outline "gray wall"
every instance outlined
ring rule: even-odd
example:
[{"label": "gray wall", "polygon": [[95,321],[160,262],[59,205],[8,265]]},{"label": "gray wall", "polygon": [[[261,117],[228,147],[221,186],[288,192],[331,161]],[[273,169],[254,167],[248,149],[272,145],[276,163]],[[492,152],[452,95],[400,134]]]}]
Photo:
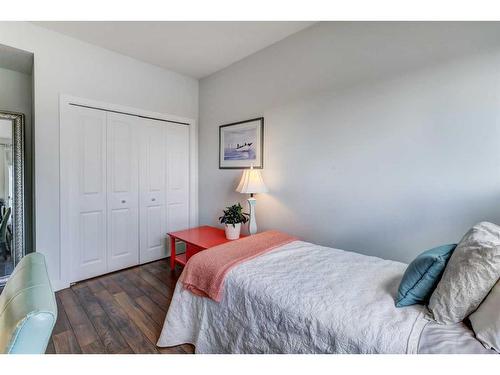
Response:
[{"label": "gray wall", "polygon": [[260,230],[275,228],[287,231],[311,242],[402,261],[410,261],[418,253],[432,246],[457,241],[472,224],[483,219],[500,223],[500,62],[500,23],[322,23],[296,34],[205,79],[200,82],[200,126],[199,141],[200,223],[215,224],[223,206],[247,199],[234,191],[242,171],[218,170],[218,125],[264,115],[265,119],[265,168],[262,175],[271,192],[257,196],[257,219]]},{"label": "gray wall", "polygon": [[33,223],[33,179],[32,126],[32,97],[33,77],[31,74],[27,74],[7,69],[0,68],[0,109],[10,111],[22,113],[25,115],[25,130],[24,134],[25,138],[25,212],[25,242],[26,252],[29,253],[33,251],[33,237],[34,232]]},{"label": "gray wall", "polygon": [[32,83],[32,76],[15,71],[6,69],[0,67],[0,109],[24,113],[26,117],[27,122],[31,120]]}]

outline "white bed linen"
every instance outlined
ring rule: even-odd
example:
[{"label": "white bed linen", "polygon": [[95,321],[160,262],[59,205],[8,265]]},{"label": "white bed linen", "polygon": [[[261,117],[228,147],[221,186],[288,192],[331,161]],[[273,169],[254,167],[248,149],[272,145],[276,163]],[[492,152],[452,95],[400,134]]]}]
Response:
[{"label": "white bed linen", "polygon": [[194,295],[185,289],[178,282],[157,346],[172,346],[184,343],[194,343],[197,353],[417,353],[419,337],[427,321],[424,317],[424,308],[418,305],[405,308],[395,308],[394,299],[399,283],[406,268],[406,264],[320,246],[300,241],[295,241],[233,268],[226,277],[223,298],[220,303]]},{"label": "white bed linen", "polygon": [[470,329],[462,322],[448,325],[439,324],[435,322],[431,322],[425,326],[421,336],[418,350],[419,354],[496,354],[494,350],[487,349],[474,337],[474,332]]}]

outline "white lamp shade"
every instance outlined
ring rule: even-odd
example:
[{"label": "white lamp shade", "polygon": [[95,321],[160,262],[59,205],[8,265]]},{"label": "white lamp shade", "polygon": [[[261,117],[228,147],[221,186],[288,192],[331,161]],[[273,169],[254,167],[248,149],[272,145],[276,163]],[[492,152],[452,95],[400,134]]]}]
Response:
[{"label": "white lamp shade", "polygon": [[241,179],[236,191],[242,193],[246,194],[263,193],[267,192],[268,190],[263,180],[261,175],[260,170],[251,168],[244,171]]}]

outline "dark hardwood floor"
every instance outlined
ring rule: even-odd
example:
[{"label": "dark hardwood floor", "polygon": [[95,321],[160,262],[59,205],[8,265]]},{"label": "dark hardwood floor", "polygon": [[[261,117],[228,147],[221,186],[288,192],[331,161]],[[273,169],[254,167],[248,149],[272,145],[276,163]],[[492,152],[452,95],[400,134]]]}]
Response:
[{"label": "dark hardwood floor", "polygon": [[187,344],[169,348],[160,348],[156,346],[177,280],[182,270],[178,268],[171,273],[167,259],[139,266],[77,283],[69,288],[57,292],[58,318],[46,353],[50,354],[101,353],[151,353],[184,354],[193,353],[194,349],[192,345]]}]

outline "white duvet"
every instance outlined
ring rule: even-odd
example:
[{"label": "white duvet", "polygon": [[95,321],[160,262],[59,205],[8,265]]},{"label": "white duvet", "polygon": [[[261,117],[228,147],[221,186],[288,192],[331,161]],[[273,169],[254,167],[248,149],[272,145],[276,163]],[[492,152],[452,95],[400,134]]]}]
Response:
[{"label": "white duvet", "polygon": [[223,298],[220,303],[194,295],[185,289],[178,282],[157,346],[171,346],[187,343],[195,344],[196,353],[417,353],[420,334],[427,322],[421,305],[399,308],[394,307],[394,300],[399,283],[406,268],[406,264],[320,246],[300,241],[295,241],[233,268],[226,277]]}]

